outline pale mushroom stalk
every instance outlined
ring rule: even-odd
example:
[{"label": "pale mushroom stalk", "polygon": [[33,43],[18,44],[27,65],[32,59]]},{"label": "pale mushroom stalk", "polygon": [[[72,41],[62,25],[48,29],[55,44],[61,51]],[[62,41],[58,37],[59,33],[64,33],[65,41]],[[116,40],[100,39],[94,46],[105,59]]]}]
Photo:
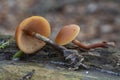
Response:
[{"label": "pale mushroom stalk", "polygon": [[47,43],[48,44],[52,45],[54,48],[61,52],[64,52],[62,51],[67,49],[66,48],[62,46],[59,46],[56,44],[51,40],[37,33],[34,33],[33,37],[34,35],[34,37]]},{"label": "pale mushroom stalk", "polygon": [[54,48],[63,53],[65,52],[63,51],[68,49],[62,46],[60,46],[56,44],[51,40],[43,36],[38,33],[33,32],[29,30],[25,30],[25,28],[23,31],[30,36],[32,36],[47,43],[48,44],[52,45]]}]

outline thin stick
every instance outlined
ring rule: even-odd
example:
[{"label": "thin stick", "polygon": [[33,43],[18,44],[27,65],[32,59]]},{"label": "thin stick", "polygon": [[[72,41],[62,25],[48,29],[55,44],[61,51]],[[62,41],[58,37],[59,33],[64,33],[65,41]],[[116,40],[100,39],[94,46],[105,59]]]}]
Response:
[{"label": "thin stick", "polygon": [[35,72],[35,70],[31,70],[33,71],[29,72],[21,78],[18,80],[30,80]]},{"label": "thin stick", "polygon": [[67,50],[65,47],[61,46],[60,46],[56,44],[51,40],[37,33],[27,30],[24,29],[23,31],[27,34],[34,37],[47,43],[51,45],[56,49],[61,52],[63,52],[63,50]]},{"label": "thin stick", "polygon": [[[32,36],[47,43],[51,45],[56,49],[61,52],[64,53],[63,51],[68,49],[64,48],[66,47],[60,46],[59,46],[56,44],[51,40],[37,33],[27,30],[23,30],[24,32],[30,36]],[[24,53],[24,52],[20,50],[21,51],[19,51],[13,55],[13,60],[19,60],[19,59]]]}]

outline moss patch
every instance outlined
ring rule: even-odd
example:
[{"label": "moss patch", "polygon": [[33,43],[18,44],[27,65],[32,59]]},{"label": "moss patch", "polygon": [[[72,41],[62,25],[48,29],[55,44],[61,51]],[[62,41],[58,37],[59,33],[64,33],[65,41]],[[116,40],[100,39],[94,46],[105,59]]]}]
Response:
[{"label": "moss patch", "polygon": [[[84,78],[85,76],[75,72],[68,71],[56,70],[45,68],[43,65],[39,64],[40,65],[33,63],[28,63],[30,64],[26,63],[23,63],[18,65],[14,64],[15,65],[11,64],[5,65],[4,66],[0,66],[0,80],[17,80],[23,76],[28,72],[34,69],[35,70],[35,74],[33,75],[31,80],[82,80],[83,76]],[[93,80],[97,80],[98,79],[88,76],[85,77],[89,78],[93,78]]]}]

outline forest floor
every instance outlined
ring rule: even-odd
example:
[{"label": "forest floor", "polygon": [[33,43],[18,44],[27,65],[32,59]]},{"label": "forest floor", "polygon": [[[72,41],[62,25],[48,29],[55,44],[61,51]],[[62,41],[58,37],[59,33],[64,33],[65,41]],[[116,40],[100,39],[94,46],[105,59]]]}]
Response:
[{"label": "forest floor", "polygon": [[[25,78],[28,77],[31,77],[31,80],[40,80],[38,79],[47,80],[57,80],[55,79],[61,80],[65,79],[66,80],[115,80],[119,80],[120,72],[120,50],[115,47],[110,46],[105,48],[98,48],[88,51],[84,51],[82,50],[78,47],[72,44],[71,44],[64,46],[68,49],[73,50],[77,50],[79,54],[80,56],[81,54],[84,58],[83,64],[90,66],[90,68],[88,69],[86,69],[81,66],[80,66],[78,70],[74,71],[69,69],[71,68],[70,64],[64,60],[64,56],[60,55],[63,54],[53,48],[52,46],[48,45],[45,46],[40,50],[34,54],[28,55],[24,54],[23,57],[22,55],[19,61],[13,61],[12,58],[15,53],[19,50],[14,40],[11,43],[4,48],[2,49],[0,49],[0,80],[26,80]],[[0,40],[1,42],[9,40],[12,37],[5,36],[1,36]],[[21,79],[19,78],[23,78],[25,79]],[[28,80],[30,80],[29,78]],[[26,75],[27,73],[27,76]]]}]

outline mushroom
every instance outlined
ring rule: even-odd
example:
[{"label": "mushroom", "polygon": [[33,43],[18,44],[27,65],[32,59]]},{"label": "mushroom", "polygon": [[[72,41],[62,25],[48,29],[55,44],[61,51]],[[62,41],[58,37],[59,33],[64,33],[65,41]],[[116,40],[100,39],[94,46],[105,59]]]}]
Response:
[{"label": "mushroom", "polygon": [[64,56],[68,56],[66,55],[70,52],[71,53],[73,52],[74,54],[74,51],[71,51],[62,46],[60,46],[56,44],[51,40],[46,37],[49,37],[50,33],[50,26],[46,19],[42,18],[44,17],[37,16],[33,16],[28,18],[24,20],[23,20],[17,28],[15,34],[15,36],[16,42],[21,51],[19,51],[12,57],[14,58],[18,58],[23,54],[22,52],[26,53],[27,54],[31,54],[43,47],[46,43],[50,44],[51,45],[56,49],[64,54]]},{"label": "mushroom", "polygon": [[24,20],[23,20],[17,28],[15,33],[15,37],[16,41],[17,44],[20,49],[21,50],[25,53],[27,54],[31,54],[37,51],[43,47],[46,43],[44,41],[36,39],[35,37],[27,35],[28,34],[24,33],[23,29],[24,31],[24,29],[32,31],[40,34],[46,37],[49,37],[51,32],[50,25],[46,19],[40,16],[33,16],[28,18]]},{"label": "mushroom", "polygon": [[28,18],[23,21],[19,26],[16,31],[15,35],[17,44],[18,44],[18,47],[22,50],[20,51],[14,55],[13,58],[13,59],[16,58],[20,57],[22,54],[22,52],[21,51],[22,51],[27,54],[29,54],[33,53],[41,48],[45,45],[45,43],[49,44],[54,47],[54,48],[62,53],[65,58],[65,60],[68,60],[73,67],[78,68],[80,65],[86,68],[88,68],[87,66],[81,63],[83,61],[83,57],[81,55],[80,56],[76,50],[69,50],[66,48],[62,46],[60,46],[55,43],[51,40],[46,37],[49,37],[50,33],[50,26],[46,19],[42,18],[44,17],[33,16],[33,17]]},{"label": "mushroom", "polygon": [[80,29],[80,27],[78,25],[74,24],[69,24],[71,25],[67,25],[62,28],[56,37],[55,42],[59,45],[65,45],[71,42],[83,49],[87,50],[99,47],[106,47],[108,45],[107,42],[98,43],[89,45],[82,44],[82,43],[75,39],[79,33]]}]

